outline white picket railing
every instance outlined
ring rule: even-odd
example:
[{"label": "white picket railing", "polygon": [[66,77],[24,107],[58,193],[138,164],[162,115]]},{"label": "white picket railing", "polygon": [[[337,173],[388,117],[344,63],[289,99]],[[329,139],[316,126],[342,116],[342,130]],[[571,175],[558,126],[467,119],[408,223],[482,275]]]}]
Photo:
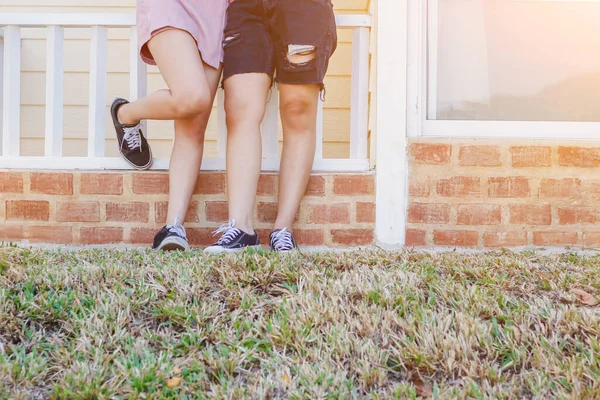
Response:
[{"label": "white picket railing", "polygon": [[[0,168],[39,169],[128,169],[129,165],[117,157],[105,157],[105,121],[107,89],[107,28],[129,28],[131,32],[130,49],[131,64],[129,98],[134,100],[147,94],[147,66],[139,59],[135,14],[64,14],[0,13],[0,29],[3,28],[3,39],[0,32],[0,69],[2,94],[0,116],[2,131]],[[336,15],[337,27],[353,29],[351,93],[350,155],[349,159],[323,159],[323,103],[319,104],[317,135],[317,151],[313,169],[321,171],[364,171],[370,168],[368,153],[369,49],[371,17],[367,15]],[[64,27],[91,28],[89,120],[87,157],[62,157],[63,123],[63,81]],[[47,28],[46,73],[46,97],[45,152],[43,157],[20,156],[20,126],[21,28]],[[274,92],[268,105],[262,127],[263,141],[263,170],[275,170],[279,169],[278,149],[278,94]],[[217,158],[204,158],[202,170],[225,170],[226,133],[223,91],[218,92],[218,121]],[[156,159],[152,169],[168,169],[169,159]]]}]

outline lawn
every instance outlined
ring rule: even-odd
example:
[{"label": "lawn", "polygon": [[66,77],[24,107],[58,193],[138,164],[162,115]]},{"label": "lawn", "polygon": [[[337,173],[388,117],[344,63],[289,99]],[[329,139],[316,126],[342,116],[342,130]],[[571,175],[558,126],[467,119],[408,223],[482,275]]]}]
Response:
[{"label": "lawn", "polygon": [[232,398],[332,399],[481,398],[505,399],[600,398],[600,307],[594,305],[600,295],[600,257],[573,254],[547,255],[536,253],[439,254],[370,252],[315,254],[281,257],[268,253],[251,253],[227,257],[208,257],[199,252],[166,254],[129,250],[57,251],[0,247],[0,398],[94,399],[99,398]]}]

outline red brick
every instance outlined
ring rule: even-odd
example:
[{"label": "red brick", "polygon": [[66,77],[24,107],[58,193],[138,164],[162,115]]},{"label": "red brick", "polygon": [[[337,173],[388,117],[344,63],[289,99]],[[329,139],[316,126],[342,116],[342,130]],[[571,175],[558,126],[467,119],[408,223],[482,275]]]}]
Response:
[{"label": "red brick", "polygon": [[453,230],[435,230],[434,233],[434,242],[436,245],[447,246],[470,247],[477,246],[478,242],[478,233],[473,231]]},{"label": "red brick", "polygon": [[226,185],[226,177],[224,173],[202,173],[199,177],[195,190],[194,194],[224,194]]},{"label": "red brick", "polygon": [[566,178],[564,179],[542,179],[540,183],[539,196],[541,198],[579,198],[581,195],[581,180],[573,178]]},{"label": "red brick", "polygon": [[195,246],[208,246],[216,242],[217,238],[213,236],[214,229],[210,228],[187,228],[187,234],[190,245]]},{"label": "red brick", "polygon": [[44,243],[65,244],[69,244],[73,243],[72,226],[30,226],[28,229],[29,234],[28,235],[29,240],[33,242]]},{"label": "red brick", "polygon": [[481,193],[481,180],[477,177],[470,177],[459,176],[446,179],[440,179],[437,183],[437,193],[442,196],[447,197],[456,197],[479,196]]},{"label": "red brick", "polygon": [[333,243],[336,244],[348,246],[358,246],[369,245],[373,244],[374,240],[374,234],[373,230],[369,229],[335,229],[330,231],[331,233]]},{"label": "red brick", "polygon": [[299,246],[320,246],[324,245],[324,229],[294,229],[293,231],[294,237]]},{"label": "red brick", "polygon": [[278,211],[278,203],[258,203],[257,205],[258,221],[268,223],[274,223],[277,217]]},{"label": "red brick", "polygon": [[587,247],[593,247],[597,248],[600,247],[600,232],[595,231],[597,232],[584,232],[583,234],[583,238],[584,246]]},{"label": "red brick", "polygon": [[128,242],[132,244],[141,244],[148,245],[152,244],[155,236],[158,232],[158,228],[140,227],[135,227],[131,229],[129,241]]},{"label": "red brick", "polygon": [[[293,234],[296,241],[299,246],[321,246],[325,245],[324,233],[324,229],[293,229]],[[272,231],[272,229],[255,229],[255,231],[259,236],[260,240],[263,245],[268,246],[270,239],[270,234]]]},{"label": "red brick", "polygon": [[80,242],[83,244],[117,244],[123,242],[123,228],[119,227],[82,227],[80,231]]},{"label": "red brick", "polygon": [[334,194],[339,195],[375,195],[375,184],[374,177],[371,173],[367,175],[338,175],[334,177]]},{"label": "red brick", "polygon": [[47,201],[14,200],[10,200],[6,202],[6,220],[21,220],[44,221],[49,221],[49,202]]},{"label": "red brick", "polygon": [[420,180],[412,178],[410,182],[409,187],[409,195],[412,197],[430,197],[430,189],[428,180],[424,179]]},{"label": "red brick", "polygon": [[373,203],[357,202],[356,207],[356,221],[359,223],[375,223],[376,219],[376,205]]},{"label": "red brick", "polygon": [[551,154],[551,147],[543,146],[514,146],[510,148],[512,160],[512,167],[549,167],[552,165]]},{"label": "red brick", "polygon": [[418,223],[433,224],[448,223],[450,216],[450,207],[446,204],[416,203],[410,203],[408,211],[408,221],[411,223]]},{"label": "red brick", "polygon": [[[162,224],[165,224],[166,222],[168,211],[168,202],[156,202],[155,205],[155,222]],[[186,217],[184,222],[201,222],[198,215],[199,207],[199,203],[196,201],[191,201],[188,209]],[[170,224],[174,221],[169,221]]]},{"label": "red brick", "polygon": [[260,229],[255,229],[255,233],[259,236],[260,242],[263,246],[268,246],[270,240],[269,236],[272,231],[272,229],[262,229],[258,228]]},{"label": "red brick", "polygon": [[69,195],[73,194],[73,173],[31,173],[31,193],[37,193],[55,195]]},{"label": "red brick", "polygon": [[308,223],[311,224],[350,224],[350,213],[349,204],[345,203],[339,204],[329,204],[309,205],[308,210],[309,208]]},{"label": "red brick", "polygon": [[206,216],[206,220],[209,222],[214,222],[223,223],[227,221],[229,217],[228,210],[228,203],[224,201],[225,202],[206,202],[205,208]]},{"label": "red brick", "polygon": [[497,225],[501,223],[501,206],[497,205],[483,204],[464,204],[458,206],[458,220],[457,218],[458,225]]},{"label": "red brick", "polygon": [[562,225],[589,224],[596,224],[600,222],[600,208],[596,207],[570,206],[566,206],[564,207],[559,207],[558,210],[559,223]]},{"label": "red brick", "polygon": [[79,202],[76,201],[72,202],[62,202],[57,204],[57,222],[100,222],[100,206],[98,202],[85,202],[81,201]]},{"label": "red brick", "polygon": [[578,167],[583,168],[594,168],[600,166],[600,148],[573,147],[563,146],[559,146],[558,150],[559,160],[559,165],[562,166]]},{"label": "red brick", "polygon": [[501,198],[511,198],[530,197],[530,188],[529,179],[522,177],[497,177],[495,178],[489,178],[488,182],[489,184],[489,188],[488,192],[490,197]]},{"label": "red brick", "polygon": [[86,195],[121,195],[123,192],[123,174],[97,173],[83,173],[81,177],[80,193]]},{"label": "red brick", "polygon": [[275,191],[277,180],[277,175],[273,174],[262,174],[259,180],[257,194],[265,196],[271,196],[275,195]]},{"label": "red brick", "polygon": [[500,159],[501,155],[499,147],[495,146],[474,145],[472,146],[461,146],[459,150],[459,165],[464,166],[501,166],[501,161]]},{"label": "red brick", "polygon": [[12,224],[4,223],[0,225],[0,240],[4,241],[19,240],[24,239],[25,236],[22,224]]},{"label": "red brick", "polygon": [[325,177],[316,175],[312,175],[309,180],[309,181],[305,195],[308,196],[324,196],[326,192],[326,182]]},{"label": "red brick", "polygon": [[5,172],[0,172],[0,193],[23,193],[23,173]]},{"label": "red brick", "polygon": [[502,247],[506,248],[523,246],[527,245],[527,232],[523,231],[509,231],[507,232],[486,232],[483,237],[484,243],[484,247],[496,247],[494,248]]},{"label": "red brick", "polygon": [[551,207],[550,205],[527,204],[513,204],[509,206],[510,214],[510,224],[540,225],[550,225],[552,220]]},{"label": "red brick", "polygon": [[409,247],[417,247],[426,245],[426,231],[415,229],[406,229],[406,236],[405,245]]},{"label": "red brick", "polygon": [[410,145],[410,155],[416,163],[423,164],[431,164],[435,165],[444,164],[449,164],[451,160],[452,146],[447,144],[414,143]]},{"label": "red brick", "polygon": [[578,242],[578,236],[577,232],[569,232],[547,231],[542,232],[534,232],[533,243],[538,246],[565,246],[576,245]]},{"label": "red brick", "polygon": [[586,189],[582,189],[583,194],[584,194],[590,198],[596,200],[600,199],[600,181],[596,180],[586,180],[584,184]]},{"label": "red brick", "polygon": [[138,194],[169,194],[169,177],[168,173],[156,173],[138,172],[134,172],[133,177],[132,192]]},{"label": "red brick", "polygon": [[131,202],[129,203],[108,203],[106,206],[106,217],[107,221],[116,222],[142,222],[147,223],[149,220],[149,204],[141,202]]}]

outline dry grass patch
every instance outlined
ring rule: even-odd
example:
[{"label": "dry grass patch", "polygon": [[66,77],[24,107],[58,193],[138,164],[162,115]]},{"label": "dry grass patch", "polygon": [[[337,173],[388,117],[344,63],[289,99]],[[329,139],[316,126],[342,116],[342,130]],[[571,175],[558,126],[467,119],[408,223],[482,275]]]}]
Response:
[{"label": "dry grass patch", "polygon": [[573,289],[582,290],[597,300],[600,296],[600,258],[573,254],[550,256],[498,252],[474,255],[367,252],[363,253],[280,256],[266,253],[249,253],[232,257],[208,257],[199,252],[167,254],[135,251],[50,251],[0,247],[0,398],[94,399],[99,398],[239,398],[342,399],[349,398],[400,399],[432,396],[439,399],[464,398],[600,398],[600,308],[583,305]]}]

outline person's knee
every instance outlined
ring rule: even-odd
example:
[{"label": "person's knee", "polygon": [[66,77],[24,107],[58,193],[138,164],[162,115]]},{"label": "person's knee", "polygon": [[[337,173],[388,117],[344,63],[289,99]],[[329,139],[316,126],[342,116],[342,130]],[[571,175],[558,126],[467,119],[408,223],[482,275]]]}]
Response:
[{"label": "person's knee", "polygon": [[201,114],[210,112],[212,107],[210,96],[205,90],[188,90],[178,93],[173,93],[173,105],[176,119],[187,119],[195,117]]},{"label": "person's knee", "polygon": [[282,118],[289,131],[310,131],[314,130],[314,119],[316,112],[316,106],[313,99],[302,93],[298,93],[290,96],[286,96],[285,100],[282,100],[281,106]]},{"label": "person's knee", "polygon": [[313,111],[313,105],[314,101],[310,98],[302,93],[299,93],[291,96],[288,96],[284,101],[283,99],[281,106],[283,114],[284,113],[289,117],[293,118],[296,117],[303,117],[309,114]]},{"label": "person's knee", "polygon": [[228,98],[225,103],[226,121],[228,127],[233,128],[246,124],[250,125],[260,125],[265,113],[266,106],[260,102],[253,102],[240,99]]}]

